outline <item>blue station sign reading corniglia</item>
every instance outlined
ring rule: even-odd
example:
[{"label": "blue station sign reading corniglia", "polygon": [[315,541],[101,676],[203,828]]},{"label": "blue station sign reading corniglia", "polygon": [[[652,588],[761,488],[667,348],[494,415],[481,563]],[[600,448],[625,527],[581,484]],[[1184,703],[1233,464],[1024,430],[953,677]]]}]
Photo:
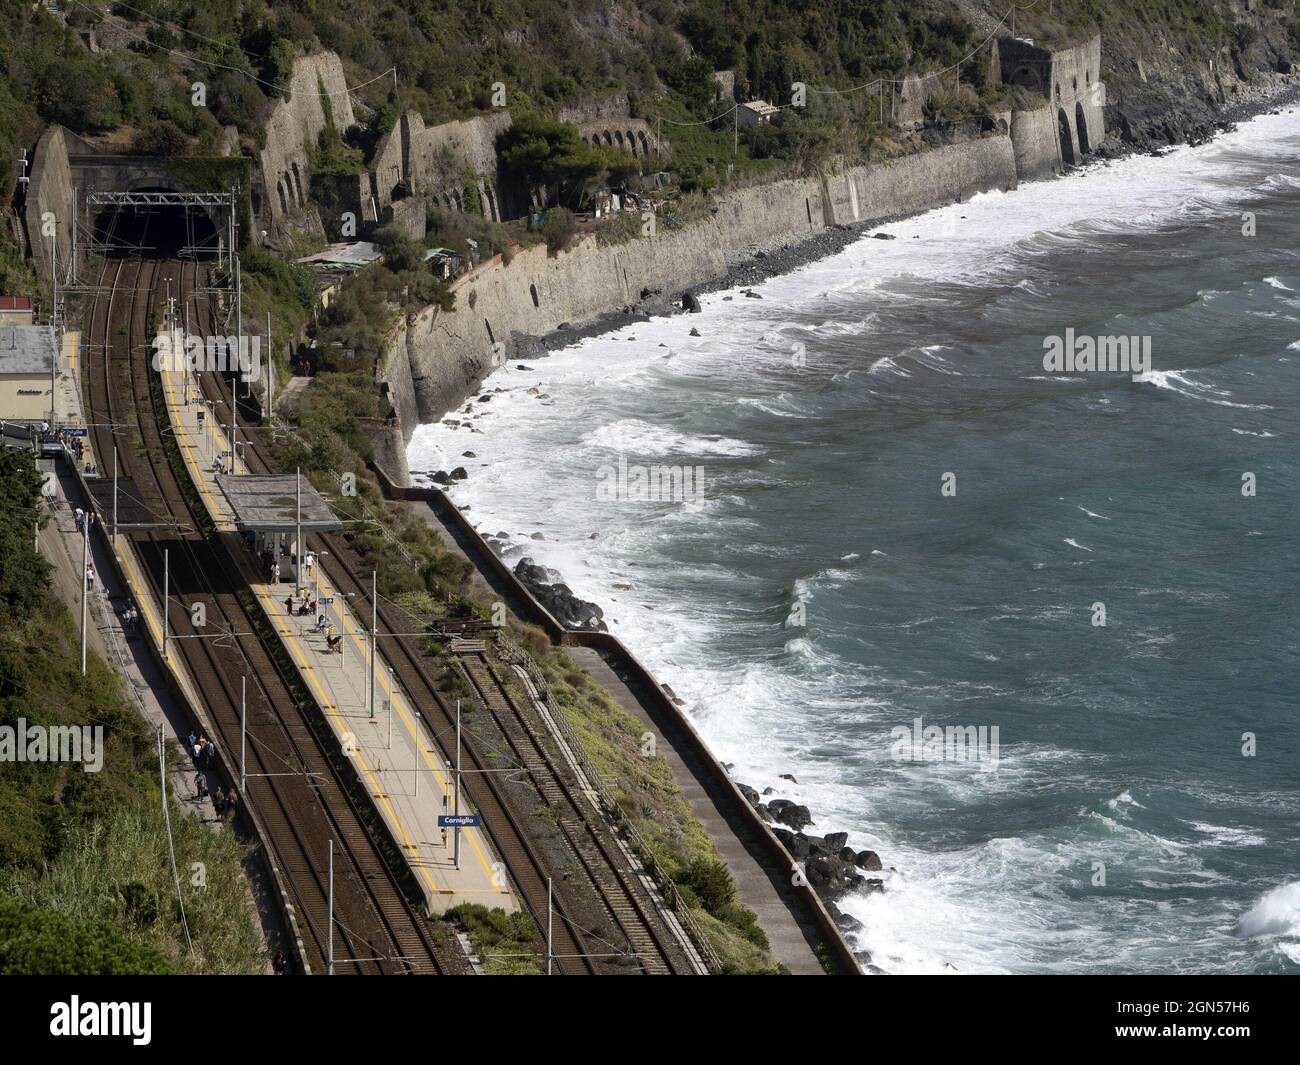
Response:
[{"label": "blue station sign reading corniglia", "polygon": [[479,815],[460,814],[462,815],[439,815],[438,820],[439,827],[446,828],[475,828],[480,826],[480,819]]}]

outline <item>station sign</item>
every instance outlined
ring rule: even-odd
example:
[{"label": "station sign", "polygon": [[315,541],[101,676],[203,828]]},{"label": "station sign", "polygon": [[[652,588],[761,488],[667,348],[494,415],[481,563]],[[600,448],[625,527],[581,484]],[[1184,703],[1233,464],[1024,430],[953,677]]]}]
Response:
[{"label": "station sign", "polygon": [[476,828],[481,826],[481,819],[479,815],[463,814],[459,815],[438,815],[438,825],[442,828]]}]

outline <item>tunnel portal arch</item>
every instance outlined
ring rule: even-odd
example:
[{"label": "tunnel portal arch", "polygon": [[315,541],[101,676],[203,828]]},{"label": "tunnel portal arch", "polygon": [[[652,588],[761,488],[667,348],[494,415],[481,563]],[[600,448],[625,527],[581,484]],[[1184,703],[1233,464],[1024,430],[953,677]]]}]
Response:
[{"label": "tunnel portal arch", "polygon": [[92,218],[97,250],[111,258],[129,257],[219,259],[226,250],[225,227],[234,203],[234,193],[190,193],[153,184],[123,192],[87,193],[86,204]]}]

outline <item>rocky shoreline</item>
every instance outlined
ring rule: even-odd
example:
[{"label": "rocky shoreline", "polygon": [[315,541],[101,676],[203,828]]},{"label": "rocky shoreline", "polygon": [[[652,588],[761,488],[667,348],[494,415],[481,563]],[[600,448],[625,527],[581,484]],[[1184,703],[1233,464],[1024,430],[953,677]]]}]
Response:
[{"label": "rocky shoreline", "polygon": [[[514,567],[513,573],[529,590],[543,607],[567,629],[581,631],[608,631],[600,605],[580,599],[563,580],[558,571],[536,564],[532,558],[525,556]],[[509,537],[504,533],[498,533],[495,537],[487,537],[487,542],[498,554],[502,554]]]},{"label": "rocky shoreline", "polygon": [[[779,796],[771,786],[761,792],[739,780],[736,787],[769,826],[795,862],[802,862],[802,874],[826,905],[842,933],[860,932],[862,923],[840,910],[836,902],[852,892],[874,893],[884,891],[883,878],[865,875],[884,870],[879,854],[870,850],[855,850],[848,846],[848,833],[836,831],[817,836],[804,831],[817,825],[809,808],[793,800]],[[522,556],[515,564],[512,571],[547,611],[568,629],[582,631],[608,631],[601,606],[577,597],[557,570],[538,564],[531,556]],[[516,546],[505,531],[484,536],[491,549],[502,559]],[[681,706],[681,701],[667,685],[663,686],[667,695]],[[782,778],[797,786],[797,781],[792,774],[782,774]],[[731,774],[735,766],[724,763],[724,768]],[[859,959],[866,963],[870,960],[864,955]]]},{"label": "rocky shoreline", "polygon": [[[753,787],[737,781],[737,788],[761,816],[796,862],[803,862],[802,874],[824,903],[842,933],[851,934],[864,930],[863,923],[842,911],[836,903],[852,892],[871,894],[885,891],[883,878],[864,875],[883,871],[882,861],[874,850],[855,850],[848,846],[848,833],[836,831],[819,836],[806,834],[805,829],[816,826],[809,808],[788,799],[773,797],[776,790],[768,786],[761,794]],[[860,962],[870,964],[869,953],[856,952]],[[791,773],[781,777],[797,785],[797,781]],[[730,774],[734,766],[723,763]]]}]

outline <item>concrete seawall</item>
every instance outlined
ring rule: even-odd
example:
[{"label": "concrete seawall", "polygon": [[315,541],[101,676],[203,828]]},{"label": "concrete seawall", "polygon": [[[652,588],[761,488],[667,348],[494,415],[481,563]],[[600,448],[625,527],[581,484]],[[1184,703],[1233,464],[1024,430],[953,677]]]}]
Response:
[{"label": "concrete seawall", "polygon": [[1051,108],[1045,106],[1034,111],[1017,111],[1011,115],[1011,127],[1017,172],[1024,181],[1050,176],[1061,169],[1061,161],[1056,118]]},{"label": "concrete seawall", "polygon": [[917,213],[965,199],[980,192],[1014,189],[1019,181],[1011,136],[999,135],[941,148],[876,166],[853,168],[839,178],[827,180],[829,213],[832,221],[839,224],[872,223],[897,216]]},{"label": "concrete seawall", "polygon": [[565,324],[578,324],[637,303],[643,290],[672,291],[723,275],[727,268],[718,227],[710,222],[615,246],[599,247],[592,236],[554,258],[540,245],[520,251],[508,265],[497,260],[456,286],[456,308],[447,313],[431,306],[409,319],[390,344],[384,373],[407,440],[419,421],[434,420],[460,403],[486,374],[505,359],[522,354],[526,340],[544,335]]},{"label": "concrete seawall", "polygon": [[527,353],[530,342],[566,325],[576,326],[633,307],[649,293],[671,294],[722,278],[732,266],[764,247],[803,240],[832,225],[867,225],[960,201],[982,191],[1013,189],[1024,171],[1040,176],[1056,171],[1059,156],[1049,128],[1044,139],[1040,121],[1023,127],[1033,135],[1020,147],[1007,131],[878,164],[807,179],[786,180],[737,190],[722,198],[711,218],[615,246],[601,247],[591,236],[553,257],[540,245],[519,252],[508,264],[499,259],[482,266],[456,285],[456,305],[449,313],[432,306],[409,318],[391,337],[381,374],[407,442],[418,423],[436,420],[459,405],[496,366]]}]

